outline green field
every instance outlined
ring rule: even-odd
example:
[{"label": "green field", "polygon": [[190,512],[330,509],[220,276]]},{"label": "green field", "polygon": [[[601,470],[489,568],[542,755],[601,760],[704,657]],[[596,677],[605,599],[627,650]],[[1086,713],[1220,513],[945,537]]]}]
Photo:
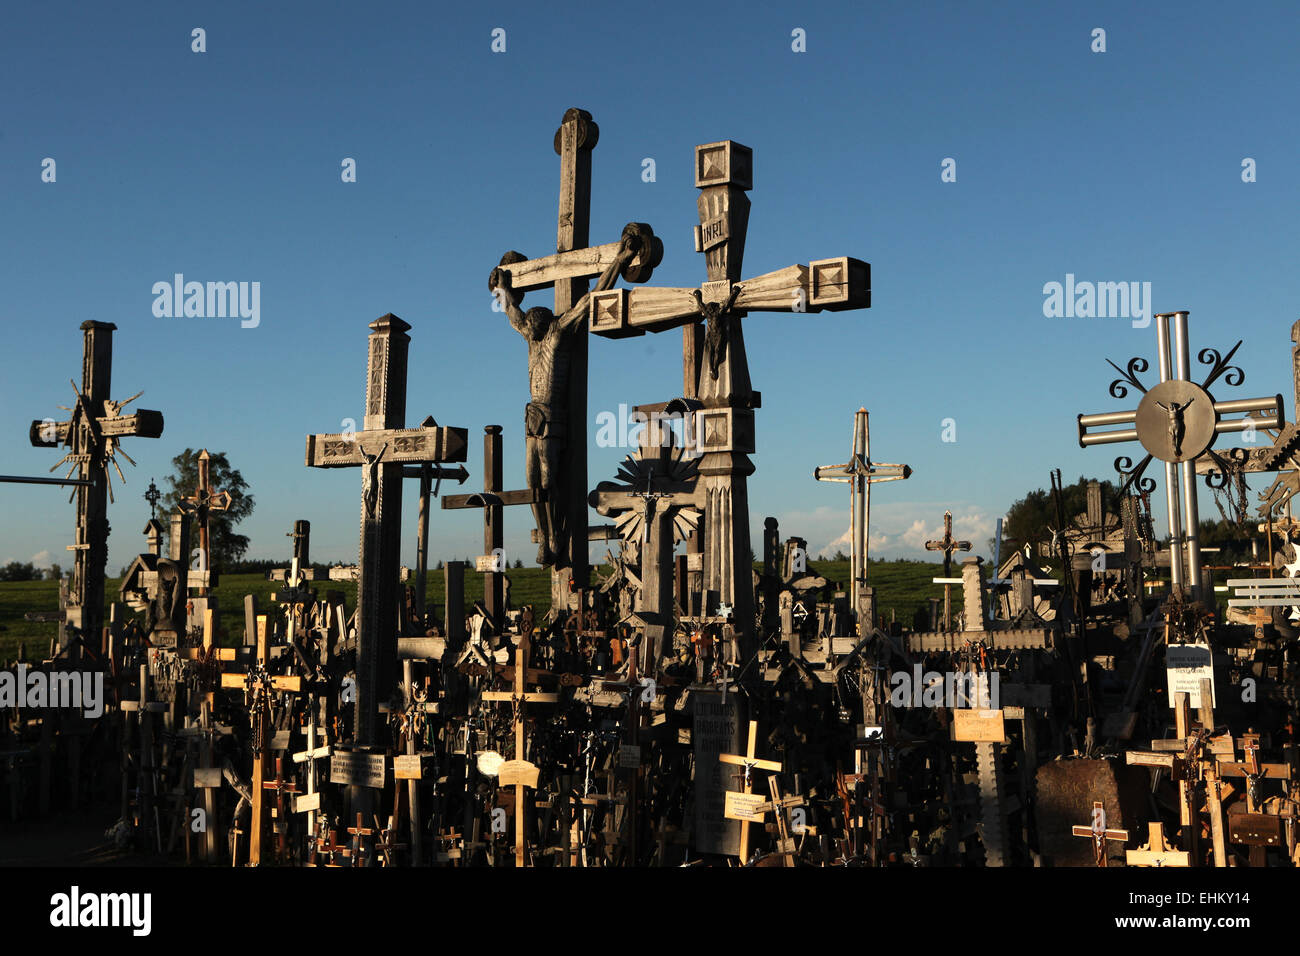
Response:
[{"label": "green field", "polygon": [[[25,642],[28,658],[43,658],[57,632],[57,624],[26,621],[23,615],[29,612],[55,612],[58,608],[58,583],[54,581],[0,583],[0,662],[16,659],[19,644]],[[899,622],[910,628],[915,609],[927,607],[928,597],[941,595],[942,587],[931,584],[931,578],[942,574],[941,564],[906,562],[871,562],[867,581],[876,588],[878,610],[885,615],[896,614]],[[257,574],[222,575],[215,591],[224,612],[223,628],[227,641],[237,641],[243,632],[242,607],[245,594],[254,594],[261,608],[270,606],[270,593],[284,585]],[[550,608],[549,572],[539,567],[509,570],[512,607],[533,604],[541,613]],[[843,587],[849,578],[849,561],[814,561],[809,568]],[[440,613],[444,597],[443,571],[429,571],[426,602]],[[468,570],[465,576],[466,606],[483,597],[483,576]],[[325,581],[316,587],[322,597],[327,589],[343,591],[349,610],[355,606],[355,584]],[[120,579],[109,578],[105,590],[110,601],[116,599]],[[596,574],[608,573],[608,567],[595,569]]]}]

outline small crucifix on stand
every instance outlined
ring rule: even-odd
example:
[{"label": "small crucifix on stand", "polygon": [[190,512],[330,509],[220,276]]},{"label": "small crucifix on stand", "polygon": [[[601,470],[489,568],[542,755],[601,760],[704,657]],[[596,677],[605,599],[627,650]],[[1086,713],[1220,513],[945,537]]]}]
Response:
[{"label": "small crucifix on stand", "polygon": [[[945,511],[944,520],[944,538],[925,542],[925,549],[932,551],[942,551],[944,556],[944,565],[943,578],[951,580],[951,558],[954,551],[969,551],[972,546],[970,541],[952,539],[952,517],[950,511]],[[945,580],[944,589],[944,610],[943,627],[945,631],[951,630],[951,608],[950,593],[951,583]],[[931,624],[932,629],[937,629]]]},{"label": "small crucifix on stand", "polygon": [[1077,837],[1090,837],[1093,841],[1094,859],[1098,867],[1108,867],[1106,841],[1128,842],[1129,834],[1127,830],[1106,827],[1106,813],[1102,801],[1093,801],[1092,822],[1089,826],[1076,825],[1072,827],[1072,834]]}]

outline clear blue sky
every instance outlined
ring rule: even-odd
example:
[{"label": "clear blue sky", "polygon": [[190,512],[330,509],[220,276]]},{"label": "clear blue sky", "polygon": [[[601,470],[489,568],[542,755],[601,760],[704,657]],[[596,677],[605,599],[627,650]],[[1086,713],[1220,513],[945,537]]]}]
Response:
[{"label": "clear blue sky", "polygon": [[[491,305],[485,277],[507,248],[538,256],[553,251],[559,167],[550,140],[566,107],[587,108],[601,126],[594,162],[592,242],[612,241],[627,220],[649,221],[667,248],[654,285],[698,285],[705,271],[690,239],[697,218],[691,164],[694,144],[733,138],[756,152],[745,275],[845,253],[873,263],[873,308],[844,314],[750,316],[745,325],[753,382],[763,393],[750,503],[756,528],[768,513],[819,550],[848,529],[845,488],[813,482],[812,467],[846,460],[854,409],[870,408],[874,458],[911,464],[915,475],[873,495],[873,555],[911,555],[951,507],[960,533],[983,544],[997,515],[1029,489],[1047,485],[1049,469],[1109,478],[1117,447],[1079,449],[1074,415],[1132,406],[1108,397],[1108,358],[1154,357],[1154,333],[1122,318],[1044,318],[1044,283],[1078,280],[1151,282],[1157,311],[1190,309],[1192,348],[1242,346],[1245,396],[1292,393],[1289,349],[1297,255],[1297,11],[1294,4],[1253,4],[1248,15],[1221,4],[823,4],[472,4],[53,3],[9,5],[0,32],[0,402],[5,420],[0,473],[44,474],[58,454],[28,446],[27,425],[69,403],[85,318],[117,323],[114,392],[166,414],[164,437],[126,445],[137,462],[111,511],[110,574],[143,547],[144,489],[186,445],[226,451],[256,493],[250,556],[286,556],[293,519],[311,519],[315,559],[355,559],[361,479],[355,470],[320,471],[303,467],[304,436],[362,416],[367,322],[390,310],[413,325],[407,416],[471,429],[470,486],[480,483],[482,425],[505,426],[507,487],[522,487],[526,348]],[[592,343],[591,413],[680,394],[680,333]],[[69,562],[73,511],[57,488],[0,485],[0,559]],[[151,286],[179,272],[193,280],[261,282],[261,326],[244,330],[236,319],[155,318]],[[478,514],[434,514],[434,557],[480,553]],[[526,509],[510,509],[507,550],[531,563]],[[621,451],[592,448],[590,483],[613,476]],[[356,158],[357,183],[340,182],[342,158]],[[192,28],[206,29],[207,53],[191,52]],[[1256,160],[1258,182],[1242,183],[1242,158]],[[941,161],[956,159],[957,182],[941,183]],[[1093,28],[1106,29],[1106,53],[1091,53]],[[43,158],[56,159],[57,182],[41,182]],[[943,418],[956,419],[957,442],[941,442]],[[506,29],[506,53],[491,52],[493,28]],[[793,29],[806,30],[806,53],[791,51]],[[656,160],[657,181],[642,182],[643,158]],[[413,506],[403,556],[414,560]]]}]

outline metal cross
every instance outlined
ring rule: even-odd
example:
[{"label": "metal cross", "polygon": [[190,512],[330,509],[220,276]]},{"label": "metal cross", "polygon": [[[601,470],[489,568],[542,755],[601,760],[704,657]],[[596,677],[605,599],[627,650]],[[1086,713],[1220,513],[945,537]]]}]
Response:
[{"label": "metal cross", "polygon": [[[1149,390],[1136,377],[1150,367],[1141,356],[1130,359],[1125,370],[1107,360],[1122,376],[1111,383],[1108,391],[1114,398],[1126,398],[1129,384],[1144,394],[1135,410],[1077,416],[1079,444],[1083,446],[1139,440],[1148,454],[1133,468],[1131,459],[1123,455],[1115,460],[1116,469],[1130,473],[1121,490],[1121,496],[1135,480],[1142,492],[1154,491],[1155,481],[1140,477],[1153,457],[1164,461],[1168,519],[1170,528],[1172,585],[1177,588],[1186,583],[1195,598],[1199,592],[1200,554],[1197,494],[1194,482],[1197,459],[1206,454],[1215,466],[1205,478],[1211,487],[1222,486],[1231,473],[1231,467],[1212,447],[1218,435],[1253,428],[1280,428],[1284,420],[1283,396],[1217,402],[1207,389],[1222,376],[1226,385],[1236,387],[1244,383],[1244,370],[1229,363],[1241,344],[1240,339],[1225,356],[1210,347],[1199,352],[1197,361],[1211,367],[1206,379],[1198,385],[1188,379],[1190,362],[1187,338],[1187,311],[1155,315],[1160,382]],[[1265,417],[1224,419],[1225,414],[1263,412]],[[1130,426],[1122,429],[1090,432],[1090,427],[1113,425]],[[1180,514],[1180,484],[1184,487]]]},{"label": "metal cross", "polygon": [[852,545],[851,554],[851,599],[854,612],[858,611],[861,588],[865,585],[865,573],[868,551],[870,488],[871,483],[908,479],[912,471],[909,465],[872,462],[869,456],[869,423],[867,410],[861,407],[855,415],[852,459],[848,463],[814,468],[814,476],[816,480],[850,483],[852,521],[851,532]]},{"label": "metal cross", "polygon": [[161,499],[162,495],[151,476],[150,486],[142,496],[150,505],[151,509],[151,518],[156,518],[156,510],[157,502]]},{"label": "metal cross", "polygon": [[[950,511],[945,511],[944,520],[944,535],[942,539],[925,542],[925,549],[933,551],[942,551],[944,555],[944,578],[951,578],[951,557],[954,550],[969,551],[972,546],[971,541],[961,540],[954,540],[952,536],[952,517]],[[944,584],[944,629],[949,630],[951,626],[951,617],[950,584]]]}]

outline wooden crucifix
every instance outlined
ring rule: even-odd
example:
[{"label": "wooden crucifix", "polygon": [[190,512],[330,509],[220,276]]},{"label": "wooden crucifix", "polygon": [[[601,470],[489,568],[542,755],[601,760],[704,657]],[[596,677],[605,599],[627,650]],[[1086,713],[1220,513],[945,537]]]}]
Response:
[{"label": "wooden crucifix", "polygon": [[[745,194],[752,187],[752,150],[736,142],[724,141],[695,147],[695,175],[700,223],[695,232],[696,250],[705,254],[708,281],[697,288],[637,288],[594,293],[589,304],[591,333],[616,338],[688,326],[684,339],[684,368],[688,397],[702,404],[694,413],[693,450],[702,456],[699,465],[704,504],[703,589],[717,592],[720,603],[731,607],[740,633],[742,655],[753,653],[754,625],[747,478],[754,470],[754,412],[761,398],[751,387],[740,320],[750,311],[812,312],[861,308],[870,306],[870,266],[847,256],[792,266],[747,280],[740,277],[751,202]],[[699,334],[693,330],[703,318],[706,324],[701,357]]]},{"label": "wooden crucifix", "polygon": [[316,727],[314,708],[309,708],[305,720],[306,750],[291,755],[295,764],[306,764],[306,792],[294,799],[293,813],[307,813],[308,843],[310,847],[317,838],[317,824],[321,803],[321,796],[317,789],[318,773],[315,761],[330,757],[332,751],[328,742],[322,742],[328,738],[322,728]]},{"label": "wooden crucifix", "polygon": [[1073,825],[1071,834],[1077,837],[1087,837],[1093,840],[1094,859],[1098,867],[1108,867],[1106,841],[1128,842],[1129,834],[1127,830],[1106,827],[1106,814],[1102,801],[1093,801],[1092,820],[1091,825]]},{"label": "wooden crucifix", "polygon": [[[404,428],[409,324],[389,313],[370,325],[364,430],[352,433],[307,435],[306,466],[327,468],[351,466],[362,469],[362,508],[356,617],[358,622],[355,710],[355,743],[366,748],[381,743],[378,703],[387,697],[396,676],[396,646],[399,599],[396,589],[400,559],[402,481],[406,464],[464,462],[467,452],[467,429],[432,425],[412,429]],[[362,787],[353,796],[363,801],[367,798]]]},{"label": "wooden crucifix", "polygon": [[[164,424],[162,412],[142,409],[127,415],[121,413],[140,393],[119,403],[111,400],[112,338],[115,324],[88,320],[80,325],[83,332],[82,387],[73,384],[76,400],[68,420],[56,423],[49,418],[31,423],[30,442],[34,447],[67,447],[67,452],[50,470],[69,463],[68,480],[76,481],[77,514],[74,544],[67,546],[74,554],[70,599],[60,638],[61,646],[68,646],[74,636],[95,646],[99,642],[103,623],[105,569],[109,529],[106,504],[113,499],[109,466],[124,480],[116,459],[117,454],[134,463],[120,447],[121,439],[129,436],[155,438],[162,434]],[[79,650],[70,651],[70,660],[78,660]]]},{"label": "wooden crucifix", "polygon": [[1164,835],[1162,822],[1151,822],[1148,826],[1149,835],[1147,844],[1139,849],[1126,851],[1126,865],[1132,867],[1190,867],[1190,854],[1186,851],[1175,850],[1169,846]]},{"label": "wooden crucifix", "polygon": [[851,516],[851,597],[853,610],[858,619],[858,634],[868,635],[875,623],[863,610],[871,604],[864,601],[869,540],[870,489],[872,484],[885,481],[904,480],[910,477],[911,471],[909,465],[877,463],[870,459],[869,430],[869,417],[866,408],[860,408],[855,414],[852,458],[847,463],[829,466],[820,466],[814,469],[814,479],[850,484]]},{"label": "wooden crucifix", "polygon": [[513,722],[515,738],[515,755],[513,760],[502,765],[500,778],[503,785],[513,785],[515,801],[515,866],[521,868],[527,866],[527,851],[525,833],[525,788],[536,788],[538,768],[526,760],[526,705],[530,703],[558,703],[558,693],[528,691],[529,634],[525,628],[520,634],[516,646],[513,673],[513,688],[509,691],[484,691],[480,700],[487,702],[511,702],[514,708]]},{"label": "wooden crucifix", "polygon": [[214,491],[211,486],[210,471],[210,453],[203,448],[197,458],[197,481],[195,493],[184,498],[197,523],[198,537],[198,547],[201,557],[201,569],[209,571],[209,578],[197,588],[198,596],[206,598],[209,594],[214,574],[211,570],[210,549],[210,512],[228,510],[233,500],[228,491]]},{"label": "wooden crucifix", "polygon": [[[752,772],[757,769],[769,773],[779,773],[784,768],[781,762],[757,758],[756,754],[758,723],[752,720],[749,722],[747,746],[745,755],[727,754],[720,754],[718,758],[721,763],[742,767],[742,794],[746,796],[752,794]],[[737,817],[741,819],[740,860],[742,865],[749,861],[749,835],[750,817]],[[764,802],[760,799],[751,807],[743,807],[761,818],[763,811],[761,807]]]},{"label": "wooden crucifix", "polygon": [[[951,578],[951,558],[954,551],[969,551],[972,546],[970,541],[962,540],[955,540],[952,536],[952,517],[950,511],[945,511],[944,520],[944,538],[925,542],[926,550],[943,552],[944,558],[944,569],[943,576],[946,580]],[[944,583],[944,631],[951,630],[951,618],[950,583]]]},{"label": "wooden crucifix", "polygon": [[[1109,391],[1115,398],[1125,398],[1131,386],[1144,394],[1136,410],[1077,416],[1079,446],[1138,441],[1148,454],[1130,471],[1131,460],[1123,457],[1116,461],[1129,476],[1120,491],[1125,494],[1130,484],[1141,481],[1142,474],[1154,456],[1164,462],[1168,520],[1171,536],[1171,582],[1175,591],[1185,584],[1193,598],[1201,597],[1199,517],[1195,480],[1197,459],[1206,455],[1225,479],[1233,469],[1213,448],[1218,435],[1256,428],[1280,428],[1285,418],[1282,395],[1217,402],[1208,389],[1222,376],[1229,387],[1242,384],[1245,373],[1231,363],[1240,341],[1223,357],[1214,349],[1201,350],[1197,359],[1212,367],[1200,385],[1191,381],[1187,329],[1188,311],[1155,315],[1159,382],[1148,390],[1136,376],[1148,368],[1147,361],[1139,357],[1130,360],[1125,370],[1109,362],[1122,376],[1111,383]],[[1263,417],[1224,418],[1227,414],[1263,412]],[[1107,431],[1089,431],[1097,426],[1129,426]],[[1138,484],[1143,491],[1154,490],[1154,481]]]},{"label": "wooden crucifix", "polygon": [[246,673],[222,673],[221,678],[222,689],[244,689],[250,713],[251,743],[253,762],[251,792],[251,820],[249,850],[249,866],[260,865],[265,832],[264,801],[265,781],[270,759],[271,741],[271,696],[276,691],[302,692],[302,678],[295,676],[272,676],[266,671],[270,660],[267,615],[256,615],[256,657]]},{"label": "wooden crucifix", "polygon": [[503,519],[505,506],[540,503],[545,497],[545,491],[537,488],[503,492],[503,452],[502,427],[498,425],[485,426],[484,447],[483,492],[466,495],[444,496],[441,500],[441,508],[450,510],[477,508],[483,509],[485,554],[478,560],[479,570],[485,573],[484,603],[493,633],[501,633],[505,625],[504,579],[508,564],[505,556]]},{"label": "wooden crucifix", "polygon": [[[587,309],[581,306],[591,278],[601,277],[601,288],[608,288],[617,272],[629,281],[646,281],[662,256],[662,245],[645,224],[630,224],[619,242],[588,249],[591,185],[591,154],[599,138],[599,128],[588,112],[574,108],[566,111],[552,143],[561,163],[556,255],[530,261],[518,253],[507,253],[490,279],[490,288],[503,290],[498,302],[510,313],[511,323],[529,342],[530,402],[526,414],[529,486],[546,492],[546,498],[533,503],[539,534],[539,563],[552,568],[552,607],[562,612],[570,606],[573,592],[584,591],[588,583],[586,393],[588,376]],[[554,310],[530,309],[527,316],[515,315],[523,291],[554,286]]]}]

